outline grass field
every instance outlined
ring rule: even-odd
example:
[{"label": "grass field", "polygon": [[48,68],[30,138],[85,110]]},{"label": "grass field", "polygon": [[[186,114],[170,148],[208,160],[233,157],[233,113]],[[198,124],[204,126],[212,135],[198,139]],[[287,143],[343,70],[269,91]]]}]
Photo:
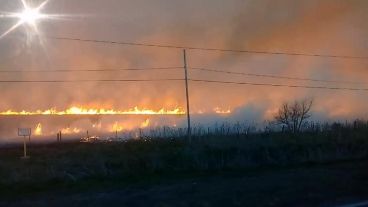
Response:
[{"label": "grass field", "polygon": [[[157,192],[152,191],[149,196],[153,196],[162,190],[162,183],[168,182],[171,188],[194,179],[204,183],[203,188],[211,187],[208,192],[219,191],[226,201],[230,197],[225,193],[227,188],[236,188],[242,196],[247,196],[252,188],[262,184],[262,190],[266,186],[271,189],[284,184],[287,189],[279,189],[282,202],[297,201],[297,198],[309,200],[303,197],[300,187],[311,185],[315,188],[325,188],[326,192],[317,194],[330,196],[335,194],[360,195],[355,189],[364,189],[359,186],[363,183],[367,184],[367,166],[365,162],[368,152],[368,139],[363,137],[345,138],[336,139],[331,137],[317,138],[306,135],[298,137],[260,135],[251,137],[239,137],[235,136],[223,137],[194,138],[192,144],[182,140],[160,139],[132,140],[125,143],[72,143],[36,145],[30,147],[29,152],[31,156],[30,160],[21,160],[22,150],[21,146],[1,149],[0,154],[0,190],[2,199],[9,201],[36,197],[40,195],[58,195],[66,193],[71,195],[83,192],[90,192],[86,196],[90,196],[102,189],[113,189],[111,196],[126,189],[130,189],[134,186],[141,186],[157,188]],[[297,181],[300,176],[307,176],[299,184],[291,182],[287,179]],[[249,185],[236,179],[252,180],[252,176],[256,181],[248,181],[254,184]],[[255,190],[256,197],[263,198],[263,193]],[[209,195],[205,194],[203,200],[210,202]],[[290,192],[290,198],[282,194]],[[171,196],[176,197],[180,196],[170,192]],[[263,184],[262,179],[270,180]],[[347,179],[343,185],[339,182]],[[278,176],[284,180],[280,183]],[[337,166],[343,166],[340,170]]]},{"label": "grass field", "polygon": [[[365,189],[368,179],[368,142],[366,126],[339,130],[327,130],[316,133],[306,132],[297,135],[277,132],[267,132],[251,134],[210,134],[193,137],[191,144],[183,138],[171,138],[141,139],[118,143],[82,143],[74,142],[55,144],[45,144],[31,145],[29,149],[31,159],[21,161],[22,149],[20,145],[0,149],[0,197],[4,205],[24,206],[35,199],[47,206],[51,200],[45,198],[52,198],[70,206],[72,200],[83,198],[97,202],[115,200],[141,206],[145,206],[143,201],[136,197],[136,193],[141,194],[157,206],[173,205],[180,201],[183,207],[194,203],[199,206],[213,205],[226,202],[231,206],[250,204],[254,206],[294,205],[298,202],[304,201],[306,206],[340,198],[363,196],[368,193]],[[105,197],[101,200],[97,199],[101,192]],[[183,195],[188,202],[179,200]],[[120,197],[121,193],[130,197]],[[199,196],[197,200],[191,196]],[[255,201],[262,198],[262,202]]]}]

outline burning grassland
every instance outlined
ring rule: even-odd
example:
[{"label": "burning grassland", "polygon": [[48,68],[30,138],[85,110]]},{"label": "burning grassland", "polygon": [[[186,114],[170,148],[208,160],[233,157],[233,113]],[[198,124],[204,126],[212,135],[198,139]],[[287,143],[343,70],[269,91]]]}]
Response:
[{"label": "burning grassland", "polygon": [[81,136],[85,136],[87,131],[91,134],[108,137],[119,133],[119,137],[124,133],[140,129],[154,128],[162,126],[174,126],[184,124],[185,117],[181,116],[163,115],[159,116],[153,115],[84,115],[62,116],[55,116],[33,115],[31,116],[0,116],[0,142],[12,142],[16,140],[17,130],[19,128],[31,128],[34,141],[40,140],[38,141],[54,140],[57,133],[61,132],[64,138],[80,138]]},{"label": "burning grassland", "polygon": [[[80,137],[85,135],[87,131],[92,134],[109,137],[113,133],[115,137],[117,133],[121,134],[140,129],[156,128],[164,126],[171,127],[185,127],[185,116],[186,112],[181,107],[169,108],[151,109],[140,107],[134,107],[126,110],[122,110],[100,107],[80,107],[74,106],[63,110],[59,110],[55,108],[40,110],[17,110],[11,109],[0,112],[0,141],[9,141],[10,137],[15,137],[17,129],[21,127],[32,129],[32,135],[38,140],[50,138],[54,138],[60,132],[65,137]],[[231,115],[231,109],[223,109],[218,106],[211,110],[200,110],[193,113],[194,116],[203,117],[216,116],[218,118]]]},{"label": "burning grassland", "polygon": [[64,110],[58,110],[55,108],[44,110],[27,111],[25,110],[18,111],[10,110],[0,112],[0,115],[7,116],[17,116],[52,115],[57,115],[61,116],[68,115],[184,115],[185,111],[181,108],[169,109],[164,109],[164,108],[157,110],[147,109],[143,109],[136,107],[126,110],[119,110],[100,108],[92,108],[78,107],[74,106]]}]

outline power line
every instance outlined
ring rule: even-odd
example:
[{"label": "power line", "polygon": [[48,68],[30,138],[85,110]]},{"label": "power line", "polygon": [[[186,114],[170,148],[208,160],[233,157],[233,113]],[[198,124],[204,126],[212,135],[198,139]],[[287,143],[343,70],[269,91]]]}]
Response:
[{"label": "power line", "polygon": [[302,81],[322,82],[331,83],[339,83],[358,84],[368,84],[368,83],[364,82],[358,82],[339,80],[335,80],[319,79],[305,78],[297,77],[283,76],[271,75],[267,74],[247,73],[231,71],[227,71],[214,69],[204,68],[200,68],[192,67],[191,70],[207,71],[208,72],[220,73],[229,74],[246,76],[257,77],[263,77],[277,79],[295,80]]},{"label": "power line", "polygon": [[246,82],[240,82],[226,81],[212,80],[192,79],[188,79],[193,82],[213,83],[227,84],[244,85],[261,86],[280,87],[297,88],[316,89],[338,90],[357,91],[368,91],[368,88],[358,88],[338,87],[334,87],[318,86],[298,85],[277,84],[264,83]]},{"label": "power line", "polygon": [[110,68],[102,69],[66,69],[46,70],[0,70],[0,73],[48,73],[61,72],[65,73],[76,72],[107,72],[126,71],[140,71],[159,70],[170,70],[181,69],[184,67],[159,67],[155,68],[120,68],[114,69]]},{"label": "power line", "polygon": [[0,80],[0,83],[70,83],[97,82],[151,82],[170,81],[182,81],[185,79],[108,79],[92,80],[86,79],[84,80]]},{"label": "power line", "polygon": [[[0,73],[62,73],[83,72],[108,72],[131,71],[139,71],[162,70],[166,71],[173,70],[182,70],[184,67],[153,67],[151,68],[120,68],[112,69],[114,68],[98,69],[68,69],[46,70],[0,70]],[[284,76],[271,75],[267,74],[247,73],[231,71],[227,71],[214,69],[204,68],[191,67],[190,70],[194,70],[210,72],[219,73],[238,75],[256,77],[263,77],[277,79],[295,80],[302,81],[322,82],[331,83],[336,83],[359,84],[368,84],[368,83],[364,82],[358,82],[339,80],[316,79],[296,77]]]},{"label": "power line", "polygon": [[158,48],[181,49],[196,50],[207,51],[224,52],[241,53],[260,54],[271,55],[275,55],[298,56],[317,57],[324,58],[328,58],[351,59],[361,59],[365,60],[368,59],[368,56],[358,56],[340,55],[318,54],[311,53],[283,52],[260,51],[254,50],[244,50],[232,49],[210,48],[201,47],[183,46],[178,45],[158,44],[151,44],[145,43],[129,42],[117,41],[103,40],[89,39],[75,38],[65,37],[47,36],[43,36],[43,37],[51,39],[69,41],[89,42],[96,43],[107,44],[124,45],[133,46],[154,47]]},{"label": "power line", "polygon": [[[368,91],[368,88],[359,88],[337,87],[316,86],[304,85],[296,85],[278,84],[266,83],[248,82],[244,82],[224,81],[216,80],[194,79],[187,79],[192,82],[213,83],[227,84],[244,85],[260,86],[279,87],[297,88],[316,89],[340,90],[355,91]],[[101,79],[99,80],[0,80],[0,83],[70,83],[103,82],[149,82],[172,81],[183,81],[186,79]]]}]

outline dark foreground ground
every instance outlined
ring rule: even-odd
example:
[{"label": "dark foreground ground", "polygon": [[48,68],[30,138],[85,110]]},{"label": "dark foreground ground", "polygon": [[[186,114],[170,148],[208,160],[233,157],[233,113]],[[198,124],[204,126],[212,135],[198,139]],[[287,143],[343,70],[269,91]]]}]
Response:
[{"label": "dark foreground ground", "polygon": [[267,141],[248,147],[252,142],[247,139],[247,144],[235,146],[213,145],[196,143],[195,146],[178,141],[144,141],[116,144],[74,144],[35,146],[30,149],[31,159],[27,161],[20,160],[21,148],[0,149],[0,206],[69,206],[227,206],[338,206],[368,200],[368,161],[364,142],[353,143],[336,141],[333,145],[311,142],[301,144],[301,141],[274,145]]},{"label": "dark foreground ground", "polygon": [[146,181],[128,185],[109,182],[102,182],[92,187],[79,191],[71,186],[70,192],[66,189],[59,191],[51,187],[49,192],[38,192],[33,195],[21,196],[10,199],[5,199],[0,202],[0,206],[70,206],[188,206],[336,206],[363,201],[368,198],[368,161],[353,161],[349,162],[321,165],[296,167],[285,169],[267,169],[250,172],[226,172],[210,174],[202,174],[186,176],[182,175],[177,178],[172,175],[168,178],[162,178],[153,177]]}]

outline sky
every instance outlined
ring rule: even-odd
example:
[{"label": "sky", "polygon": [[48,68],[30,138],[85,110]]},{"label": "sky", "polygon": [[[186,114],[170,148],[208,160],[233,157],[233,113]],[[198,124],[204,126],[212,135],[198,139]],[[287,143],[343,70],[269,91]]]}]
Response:
[{"label": "sky", "polygon": [[[48,14],[58,15],[58,18],[38,22],[38,31],[40,35],[63,37],[199,47],[278,52],[358,56],[368,56],[368,1],[364,0],[229,0],[131,0],[50,0],[41,12]],[[183,67],[182,49],[153,48],[66,41],[51,39],[35,35],[35,31],[26,26],[22,26],[0,40],[0,68],[4,70],[33,70],[121,68]],[[317,119],[342,119],[367,118],[368,92],[255,86],[190,82],[190,100],[192,111],[212,111],[216,107],[233,110],[231,119],[260,121],[272,118],[282,103],[308,98],[314,98],[313,117]],[[0,111],[11,109],[18,110],[48,109],[54,107],[64,109],[74,105],[90,107],[101,107],[124,109],[136,106],[158,109],[162,108],[185,107],[185,90],[183,82],[158,82],[156,83],[91,83],[57,84],[8,84],[0,83]],[[319,79],[341,80],[357,82],[368,82],[367,59],[346,59],[204,51],[188,50],[188,66],[228,71]],[[85,73],[1,73],[1,80],[41,80],[112,79],[181,78],[185,73],[181,70],[164,71]],[[214,73],[190,70],[189,77],[195,79],[317,86],[368,88],[368,84],[331,83],[285,80]],[[0,0],[0,13],[19,11],[22,7],[20,0]],[[14,24],[14,20],[0,17],[0,33],[4,32]],[[42,1],[35,0],[27,2],[31,5],[39,5]],[[209,116],[196,121],[213,119]]]}]

